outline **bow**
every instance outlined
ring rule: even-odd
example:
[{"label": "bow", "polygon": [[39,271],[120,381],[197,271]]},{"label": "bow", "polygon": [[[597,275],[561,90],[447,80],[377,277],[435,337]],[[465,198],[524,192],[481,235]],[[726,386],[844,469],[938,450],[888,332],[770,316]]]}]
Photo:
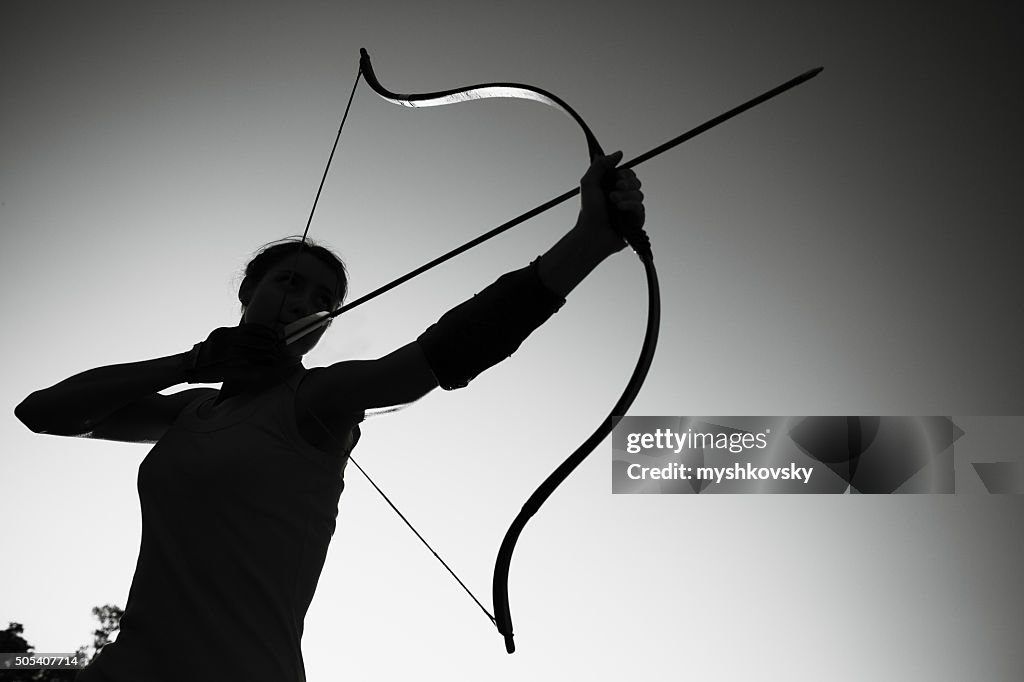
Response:
[{"label": "bow", "polygon": [[[504,638],[508,654],[515,650],[508,592],[508,577],[514,548],[527,523],[554,491],[611,431],[614,417],[627,412],[646,377],[654,355],[660,323],[660,294],[650,241],[641,228],[634,234],[623,235],[639,256],[647,274],[648,292],[648,318],[642,350],[626,387],[608,416],[584,442],[556,468],[529,498],[506,532],[496,559],[492,584],[492,594],[497,628]],[[384,88],[375,75],[367,52],[362,48],[360,66],[365,82],[379,95],[390,102],[411,107],[435,106],[493,97],[523,98],[541,102],[562,111],[579,125],[585,135],[591,162],[603,154],[601,147],[591,130],[579,114],[560,98],[538,87],[515,83],[489,83],[444,91],[415,94],[396,94]]]},{"label": "bow", "polygon": [[[643,384],[653,359],[660,325],[660,290],[649,239],[644,230],[621,235],[638,255],[645,269],[648,288],[648,314],[644,340],[637,362],[625,388],[608,415],[585,441],[552,472],[528,499],[506,532],[496,558],[492,584],[492,595],[495,614],[491,615],[370,478],[371,483],[413,531],[428,547],[493,622],[504,639],[508,654],[515,650],[508,594],[508,577],[514,548],[527,523],[554,491],[611,432],[615,417],[625,415]],[[443,91],[414,94],[398,94],[385,89],[376,77],[366,50],[361,48],[360,69],[353,87],[353,95],[361,75],[372,89],[386,101],[413,108],[443,105],[478,99],[502,97],[529,99],[554,107],[574,120],[583,131],[591,160],[603,155],[600,145],[587,124],[569,105],[552,93],[531,85],[504,82],[488,83]],[[317,313],[294,323],[287,331],[289,342],[324,325],[335,317],[401,284],[471,248],[578,194],[580,190],[576,187],[513,219],[348,304],[330,313]],[[821,67],[806,72],[644,153],[620,166],[627,170],[817,75]],[[323,178],[312,207],[314,211],[324,183]],[[328,163],[328,170],[338,143],[337,138]],[[312,217],[312,211],[303,236],[304,243]],[[342,127],[349,110],[347,106],[342,122]],[[349,458],[365,476],[365,471]]]}]

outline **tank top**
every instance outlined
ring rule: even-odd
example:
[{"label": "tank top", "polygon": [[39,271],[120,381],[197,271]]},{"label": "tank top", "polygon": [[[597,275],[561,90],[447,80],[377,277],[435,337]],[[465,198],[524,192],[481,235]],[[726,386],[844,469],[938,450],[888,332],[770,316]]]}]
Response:
[{"label": "tank top", "polygon": [[137,566],[116,641],[104,647],[93,663],[97,672],[117,682],[233,680],[287,682],[306,680],[300,646],[305,616],[317,584],[335,527],[345,463],[358,438],[361,415],[353,416],[351,426],[337,432],[339,450],[328,454],[310,445],[301,437],[296,420],[294,396],[306,370],[301,369],[285,382],[240,400],[228,399],[209,417],[199,415],[215,396],[201,397],[190,403],[139,465],[138,486],[142,515],[142,536]]}]

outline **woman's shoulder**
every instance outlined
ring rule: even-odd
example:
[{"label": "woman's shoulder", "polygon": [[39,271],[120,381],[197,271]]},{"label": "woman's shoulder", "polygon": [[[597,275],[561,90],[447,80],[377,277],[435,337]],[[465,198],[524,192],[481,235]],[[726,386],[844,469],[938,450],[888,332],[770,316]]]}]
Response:
[{"label": "woman's shoulder", "polygon": [[[325,398],[331,394],[325,394],[323,382],[326,368],[312,368],[301,376],[295,389],[294,399],[295,419],[303,439],[318,449],[329,452],[336,452],[340,449],[349,450],[354,446],[359,437],[359,423],[365,419],[365,410],[358,407],[358,401],[330,400]],[[335,397],[339,394],[332,392]]]},{"label": "woman's shoulder", "polygon": [[350,371],[359,361],[344,361],[325,367],[312,367],[291,379],[296,406],[322,417],[335,418],[331,415],[341,415],[347,418],[359,416],[360,421],[364,412],[358,392],[358,382],[354,380],[356,375]]}]

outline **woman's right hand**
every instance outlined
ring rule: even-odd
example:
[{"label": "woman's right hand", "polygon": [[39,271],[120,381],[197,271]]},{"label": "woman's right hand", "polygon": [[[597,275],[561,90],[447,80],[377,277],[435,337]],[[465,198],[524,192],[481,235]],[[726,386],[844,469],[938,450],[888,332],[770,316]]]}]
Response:
[{"label": "woman's right hand", "polygon": [[286,358],[285,344],[278,332],[270,326],[251,323],[243,323],[235,327],[224,327],[215,329],[206,340],[196,345],[189,355],[189,365],[185,372],[188,383],[216,383],[251,378],[283,363]]}]

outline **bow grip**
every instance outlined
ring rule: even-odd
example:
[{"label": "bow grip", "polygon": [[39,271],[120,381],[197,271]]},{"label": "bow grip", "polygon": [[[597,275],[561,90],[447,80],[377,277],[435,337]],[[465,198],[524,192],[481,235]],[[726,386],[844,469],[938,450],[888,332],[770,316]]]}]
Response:
[{"label": "bow grip", "polygon": [[[617,167],[609,170],[601,180],[602,191],[605,196],[606,206],[612,227],[615,231],[637,254],[642,261],[653,260],[653,255],[650,239],[643,227],[632,229],[623,229],[616,218],[618,211],[612,204],[609,195],[615,189],[615,171]],[[598,144],[597,149],[601,149]]]}]

